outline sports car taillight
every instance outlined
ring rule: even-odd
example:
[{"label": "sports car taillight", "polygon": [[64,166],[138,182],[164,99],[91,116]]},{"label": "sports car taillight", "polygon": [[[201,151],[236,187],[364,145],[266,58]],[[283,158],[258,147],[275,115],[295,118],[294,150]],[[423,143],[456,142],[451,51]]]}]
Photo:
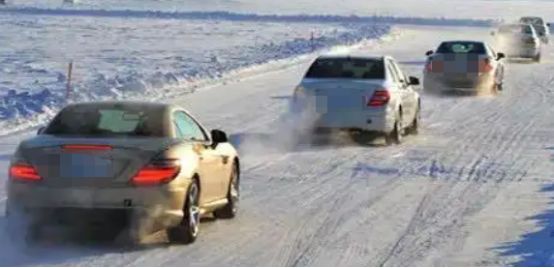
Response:
[{"label": "sports car taillight", "polygon": [[390,100],[390,94],[388,90],[384,89],[379,89],[374,92],[372,97],[367,101],[366,105],[369,107],[377,107],[386,105]]},{"label": "sports car taillight", "polygon": [[18,181],[26,181],[30,182],[39,181],[43,178],[38,174],[36,168],[29,164],[25,163],[16,163],[11,165],[9,171],[9,175],[10,179]]},{"label": "sports car taillight", "polygon": [[180,170],[179,161],[174,159],[167,159],[165,160],[156,160],[147,165],[142,168],[135,174],[131,180],[131,183],[136,186],[149,186],[162,184],[167,183],[176,178]]}]

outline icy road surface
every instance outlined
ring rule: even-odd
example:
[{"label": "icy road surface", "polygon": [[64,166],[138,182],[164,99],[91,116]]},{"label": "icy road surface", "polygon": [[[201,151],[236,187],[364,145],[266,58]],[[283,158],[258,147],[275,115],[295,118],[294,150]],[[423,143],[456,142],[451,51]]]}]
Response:
[{"label": "icy road surface", "polygon": [[[241,149],[243,166],[241,211],[235,220],[204,221],[200,236],[194,245],[169,245],[162,234],[154,234],[144,246],[128,248],[68,240],[38,244],[24,251],[13,248],[5,238],[0,238],[0,265],[131,265],[135,266],[274,265],[368,266],[389,265],[553,265],[554,241],[551,236],[554,216],[552,209],[554,161],[554,126],[553,53],[548,49],[541,64],[513,63],[509,65],[505,90],[499,96],[474,98],[464,97],[443,98],[423,96],[423,129],[420,135],[408,137],[403,145],[388,147],[374,146],[364,147],[346,143],[290,148],[279,140],[267,139],[286,135],[288,130],[276,123],[285,110],[289,96],[306,68],[305,62],[276,71],[204,90],[175,100],[199,117],[208,127],[226,129]],[[377,54],[393,54],[411,75],[421,76],[424,51],[435,48],[440,39],[471,39],[488,36],[489,28],[454,28],[406,27],[398,39],[361,48]],[[20,139],[33,133],[24,133],[0,139],[0,168],[5,170],[9,156]],[[0,225],[6,220],[0,217]]]}]

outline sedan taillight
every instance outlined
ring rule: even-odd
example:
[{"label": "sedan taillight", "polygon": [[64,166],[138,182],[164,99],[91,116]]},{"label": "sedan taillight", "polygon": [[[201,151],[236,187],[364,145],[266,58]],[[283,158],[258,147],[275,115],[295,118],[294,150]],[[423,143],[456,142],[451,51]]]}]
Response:
[{"label": "sedan taillight", "polygon": [[479,71],[480,73],[489,72],[493,70],[493,67],[491,63],[491,60],[487,58],[479,61]]},{"label": "sedan taillight", "polygon": [[376,90],[373,94],[373,96],[367,101],[366,105],[369,107],[378,107],[386,105],[390,100],[390,94],[388,90],[384,89],[379,89],[381,90]]},{"label": "sedan taillight", "polygon": [[426,64],[425,68],[427,72],[439,73],[444,71],[444,65],[442,60],[432,59],[434,58],[429,58],[429,59]]},{"label": "sedan taillight", "polygon": [[11,165],[9,171],[9,175],[10,179],[18,181],[22,181],[33,182],[42,180],[42,179],[35,167],[29,164],[25,163],[16,163]]},{"label": "sedan taillight", "polygon": [[131,183],[136,186],[149,186],[162,184],[167,183],[176,178],[180,170],[179,160],[170,159],[172,160],[158,160],[154,161],[140,169],[133,177],[131,180]]}]

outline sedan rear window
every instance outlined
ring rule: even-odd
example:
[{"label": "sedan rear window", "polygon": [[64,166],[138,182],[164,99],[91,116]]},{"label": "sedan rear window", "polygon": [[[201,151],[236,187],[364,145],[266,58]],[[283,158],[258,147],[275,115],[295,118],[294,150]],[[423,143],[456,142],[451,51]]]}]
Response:
[{"label": "sedan rear window", "polygon": [[160,137],[164,136],[163,119],[164,109],[160,106],[135,105],[101,104],[84,104],[66,107],[55,117],[44,132],[45,134],[58,135],[101,136],[137,136]]},{"label": "sedan rear window", "polygon": [[539,17],[525,17],[520,19],[520,22],[525,23],[536,25],[543,25],[544,23],[543,19]]},{"label": "sedan rear window", "polygon": [[309,69],[306,75],[306,78],[330,78],[361,79],[385,79],[384,61],[379,59],[349,58],[320,58],[315,61]]},{"label": "sedan rear window", "polygon": [[437,50],[437,53],[448,54],[486,54],[485,47],[483,43],[475,42],[445,42],[441,44]]},{"label": "sedan rear window", "polygon": [[536,31],[539,36],[544,36],[546,33],[546,28],[543,26],[534,26],[534,27]]},{"label": "sedan rear window", "polygon": [[504,25],[499,28],[499,32],[501,33],[508,34],[533,34],[533,30],[530,25]]}]

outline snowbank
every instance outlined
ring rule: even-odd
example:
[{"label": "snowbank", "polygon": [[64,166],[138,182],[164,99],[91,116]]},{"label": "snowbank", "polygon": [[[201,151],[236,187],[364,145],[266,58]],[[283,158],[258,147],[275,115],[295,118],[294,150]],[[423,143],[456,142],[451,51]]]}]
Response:
[{"label": "snowbank", "polygon": [[[391,26],[374,23],[345,23],[323,26],[318,24],[270,23],[262,21],[240,23],[206,19],[201,22],[162,20],[142,20],[118,19],[116,23],[110,18],[103,24],[97,20],[92,25],[81,17],[75,19],[34,16],[24,19],[8,16],[5,21],[17,31],[30,29],[28,38],[13,40],[13,48],[0,48],[0,53],[10,55],[0,60],[0,92],[0,134],[6,134],[41,124],[66,103],[66,86],[65,66],[70,59],[76,59],[71,101],[109,100],[116,99],[138,99],[159,100],[175,95],[191,93],[198,87],[218,81],[242,70],[251,70],[271,62],[284,60],[337,46],[356,44],[364,40],[380,38],[389,33]],[[60,30],[76,43],[61,41]],[[14,32],[3,32],[6,37],[13,38]],[[61,51],[43,51],[59,46]],[[57,64],[51,64],[48,60],[54,60]],[[51,54],[62,55],[50,58]],[[57,65],[51,69],[47,65]]]},{"label": "snowbank", "polygon": [[91,17],[132,18],[173,19],[194,20],[204,20],[208,19],[213,20],[241,21],[299,23],[305,22],[328,23],[388,23],[401,24],[424,25],[461,26],[466,26],[487,27],[494,24],[497,20],[485,19],[449,18],[441,17],[409,17],[387,16],[374,15],[372,16],[359,16],[353,15],[349,16],[339,15],[279,15],[247,13],[237,13],[222,11],[168,11],[146,10],[120,10],[86,9],[50,8],[20,7],[9,7],[0,9],[1,13],[32,15],[65,16],[89,16]]}]

